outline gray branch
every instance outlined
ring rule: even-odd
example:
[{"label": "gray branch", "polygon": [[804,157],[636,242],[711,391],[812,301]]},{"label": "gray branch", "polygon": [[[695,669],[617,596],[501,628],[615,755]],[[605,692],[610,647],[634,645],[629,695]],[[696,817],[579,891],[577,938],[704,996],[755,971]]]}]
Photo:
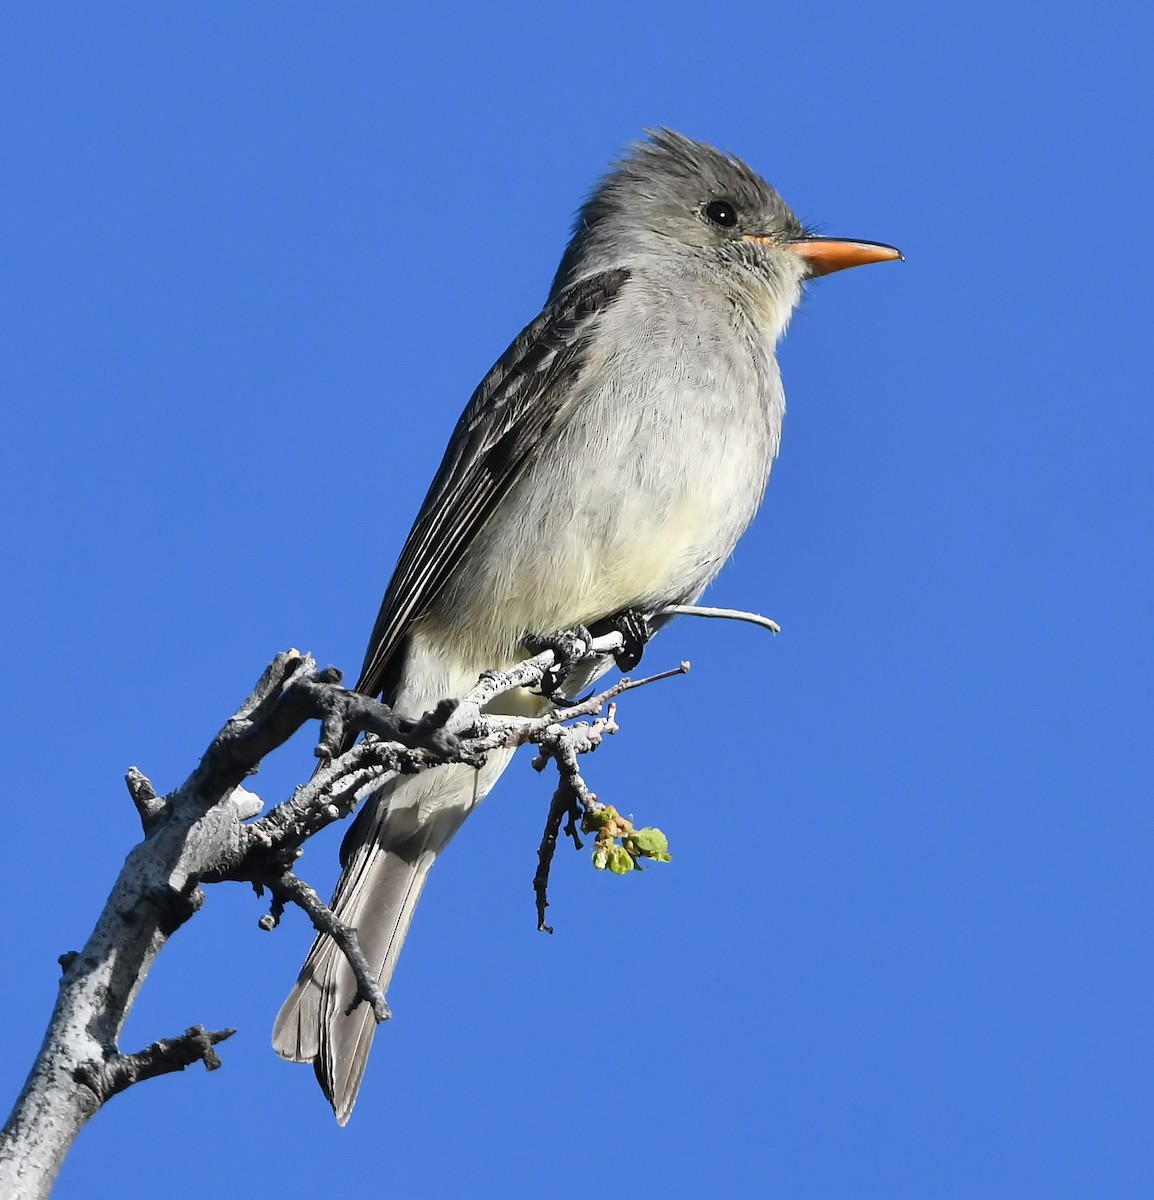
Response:
[{"label": "gray branch", "polygon": [[389,1019],[390,1013],[384,994],[374,972],[360,946],[355,929],[339,919],[313,888],[289,871],[269,886],[274,898],[274,909],[268,918],[262,919],[262,928],[272,928],[286,902],[295,903],[308,915],[318,933],[326,934],[334,940],[348,961],[358,985],[358,993],[352,1008],[363,1001],[369,1003],[378,1022]]},{"label": "gray branch", "polygon": [[[396,773],[414,773],[450,761],[480,765],[493,749],[534,743],[560,767],[562,781],[550,815],[562,803],[558,822],[578,804],[596,803],[576,768],[577,759],[616,729],[612,714],[600,716],[616,696],[650,680],[620,681],[598,695],[533,719],[487,714],[488,703],[513,688],[538,688],[555,660],[549,649],[507,671],[486,673],[460,702],[446,702],[418,721],[403,720],[382,703],[340,688],[340,674],[293,650],[277,655],[242,705],[214,738],[184,784],[162,797],[139,769],[131,768],[126,780],[145,835],[129,854],[84,949],[62,954],[60,991],[44,1042],[0,1139],[0,1196],[13,1200],[47,1196],[76,1134],[107,1100],[130,1085],[201,1062],[210,1070],[221,1064],[214,1047],[233,1031],[207,1031],[199,1026],[128,1055],[118,1048],[121,1031],[143,981],[169,936],[198,911],[204,901],[203,884],[241,880],[272,896],[272,909],[260,924],[272,929],[288,902],[303,908],[317,929],[335,938],[357,976],[360,994],[379,1020],[389,1015],[383,996],[358,945],[355,930],[338,921],[314,890],[291,870],[305,840],[351,813],[363,797]],[[242,785],[263,760],[312,720],[320,721],[319,768],[310,780],[262,817],[262,801]],[[618,633],[589,642],[587,653],[609,655],[622,644]],[[340,755],[336,751],[361,732],[366,738]],[[545,883],[537,893],[542,927]]]}]

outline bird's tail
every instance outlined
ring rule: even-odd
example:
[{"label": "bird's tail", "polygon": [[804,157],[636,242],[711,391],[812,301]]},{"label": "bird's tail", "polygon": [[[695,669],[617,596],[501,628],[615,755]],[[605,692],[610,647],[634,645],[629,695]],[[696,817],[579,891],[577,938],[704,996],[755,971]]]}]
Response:
[{"label": "bird's tail", "polygon": [[[391,783],[367,803],[347,837],[348,856],[331,905],[336,916],[357,931],[358,943],[386,992],[431,866],[508,760],[506,753],[499,764],[491,760],[481,772],[454,764]],[[364,1001],[348,1012],[357,994],[356,981],[345,957],[328,936],[317,937],[297,981],[274,1023],[273,1046],[281,1056],[296,1062],[312,1062],[320,1084],[342,1126],[348,1120],[361,1083],[376,1026],[372,1010]]]}]

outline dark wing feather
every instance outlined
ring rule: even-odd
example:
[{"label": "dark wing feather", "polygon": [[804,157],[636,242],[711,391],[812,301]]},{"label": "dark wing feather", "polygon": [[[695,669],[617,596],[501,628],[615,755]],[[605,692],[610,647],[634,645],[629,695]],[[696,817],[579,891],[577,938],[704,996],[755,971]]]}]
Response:
[{"label": "dark wing feather", "polygon": [[402,551],[374,627],[356,690],[368,696],[391,690],[397,674],[397,658],[411,624],[427,610],[472,542],[520,475],[541,438],[572,393],[571,383],[585,364],[590,335],[598,315],[613,303],[630,272],[621,268],[584,279],[560,295],[515,340],[478,387],[457,424],[445,456]]}]

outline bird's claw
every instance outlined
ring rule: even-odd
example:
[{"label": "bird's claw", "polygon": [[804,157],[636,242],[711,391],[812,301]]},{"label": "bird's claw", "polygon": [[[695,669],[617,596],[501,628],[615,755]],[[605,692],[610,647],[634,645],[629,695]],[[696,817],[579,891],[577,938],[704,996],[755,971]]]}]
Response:
[{"label": "bird's claw", "polygon": [[554,664],[543,673],[540,684],[540,693],[552,703],[564,707],[572,703],[562,690],[562,685],[579,663],[589,656],[589,649],[594,639],[589,629],[582,625],[578,625],[567,631],[547,635],[529,634],[524,637],[523,644],[534,655],[550,650],[554,655]]},{"label": "bird's claw", "polygon": [[646,645],[653,635],[653,631],[650,626],[648,614],[639,609],[632,608],[623,610],[600,624],[598,632],[618,632],[622,638],[622,647],[614,653],[614,659],[617,666],[623,673],[632,670],[640,662]]}]

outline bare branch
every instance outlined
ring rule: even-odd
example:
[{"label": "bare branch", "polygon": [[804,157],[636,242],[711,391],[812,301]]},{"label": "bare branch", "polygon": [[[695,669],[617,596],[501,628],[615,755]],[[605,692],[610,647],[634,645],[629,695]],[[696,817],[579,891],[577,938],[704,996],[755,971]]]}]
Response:
[{"label": "bare branch", "polygon": [[[687,664],[644,680],[623,679],[598,694],[531,719],[485,712],[492,700],[515,688],[540,688],[550,668],[564,666],[551,648],[505,671],[486,673],[461,701],[445,701],[416,722],[397,717],[386,705],[343,689],[335,668],[319,670],[311,657],[292,650],[275,656],[245,700],[208,745],[197,766],[182,785],[162,797],[136,767],[126,779],[145,837],[130,853],[84,949],[60,956],[63,977],[45,1042],[0,1139],[0,1195],[16,1200],[47,1195],[74,1136],[108,1098],[137,1082],[202,1061],[211,1070],[220,1064],[214,1048],[231,1030],[207,1031],[195,1024],[181,1037],[159,1041],[133,1055],[120,1052],[118,1039],[141,984],[167,940],[203,903],[202,884],[240,879],[273,897],[262,927],[273,928],[288,902],[301,907],[318,930],[334,938],[352,967],[361,997],[380,1021],[389,1017],[385,999],[355,935],[291,869],[305,840],[332,822],[348,816],[363,798],[396,773],[413,773],[452,762],[480,766],[491,751],[531,743],[559,766],[560,782],[552,804],[534,881],[542,929],[550,862],[561,824],[579,846],[578,825],[601,806],[578,771],[578,759],[617,729],[612,700],[628,690],[687,670]],[[309,719],[321,722],[320,765],[311,779],[263,816],[261,799],[241,785],[266,756],[292,737]],[[597,638],[574,636],[574,660],[612,654],[623,645],[620,632]],[[331,752],[360,732],[367,736],[335,759]]]},{"label": "bare branch", "polygon": [[671,616],[680,615],[716,619],[728,619],[752,623],[768,630],[776,635],[782,630],[776,621],[757,613],[742,610],[691,605],[669,605],[660,611],[657,616]]},{"label": "bare branch", "polygon": [[214,1047],[236,1033],[235,1029],[209,1031],[200,1026],[193,1026],[176,1038],[158,1040],[135,1054],[115,1054],[106,1062],[81,1063],[75,1070],[75,1080],[95,1092],[102,1102],[133,1084],[162,1075],[180,1071],[197,1062],[202,1062],[208,1071],[216,1070],[222,1065]]},{"label": "bare branch", "polygon": [[339,919],[313,888],[290,872],[286,872],[269,886],[281,907],[287,902],[295,903],[308,915],[318,933],[327,934],[336,942],[350,965],[357,983],[358,995],[353,1007],[362,1001],[368,1002],[378,1022],[387,1020],[391,1015],[383,992],[358,942],[356,930]]},{"label": "bare branch", "polygon": [[131,797],[136,807],[145,833],[149,831],[164,811],[164,802],[157,795],[150,781],[137,767],[133,766],[126,773],[125,780]]},{"label": "bare branch", "polygon": [[548,904],[548,884],[558,836],[563,819],[567,818],[566,832],[572,837],[579,850],[581,843],[577,830],[585,815],[602,807],[581,776],[578,764],[578,754],[591,751],[599,746],[603,735],[616,733],[615,706],[610,705],[607,716],[585,726],[550,725],[540,736],[541,755],[532,763],[536,770],[543,770],[550,758],[557,763],[560,779],[550,807],[538,852],[538,867],[533,879],[539,931],[552,934],[553,928],[546,923],[545,914]]}]

